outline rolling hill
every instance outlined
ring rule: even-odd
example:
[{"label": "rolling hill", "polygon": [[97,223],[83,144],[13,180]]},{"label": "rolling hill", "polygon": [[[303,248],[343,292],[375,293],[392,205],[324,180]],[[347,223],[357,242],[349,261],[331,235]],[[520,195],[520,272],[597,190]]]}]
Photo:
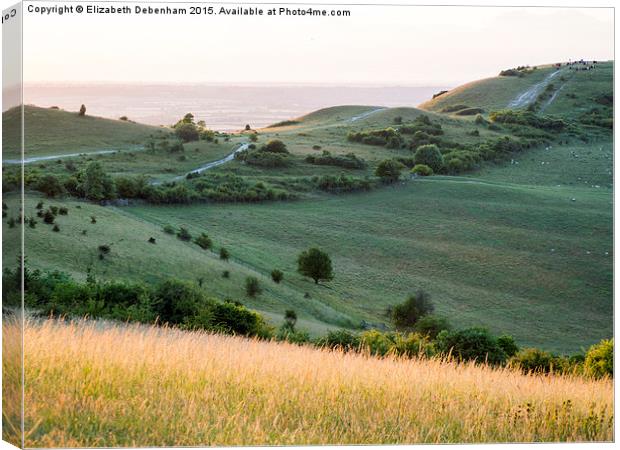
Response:
[{"label": "rolling hill", "polygon": [[[79,118],[78,113],[26,105],[24,111],[25,136],[24,141],[26,158],[44,156],[110,150],[135,149],[141,147],[150,135],[166,132],[160,128],[126,121],[106,119],[87,115]],[[17,107],[3,113],[3,159],[20,159],[21,133],[21,108]]]},{"label": "rolling hill", "polygon": [[[36,202],[69,207],[69,216],[59,218],[59,233],[42,224],[27,230],[29,264],[36,268],[63,270],[83,280],[89,267],[101,279],[142,280],[149,283],[171,276],[191,281],[204,280],[204,290],[220,298],[232,297],[262,312],[278,324],[286,308],[299,312],[302,326],[316,335],[335,327],[357,328],[362,321],[383,326],[385,309],[420,288],[429,292],[438,311],[457,327],[484,326],[497,333],[512,333],[519,343],[570,354],[612,334],[612,140],[608,129],[586,121],[583,116],[594,108],[609,108],[597,102],[611,92],[612,63],[602,63],[595,71],[571,73],[544,112],[566,120],[571,133],[548,134],[547,143],[508,155],[503,160],[478,162],[474,169],[456,176],[440,175],[425,179],[404,177],[397,184],[351,193],[329,193],[316,188],[315,179],[345,175],[359,180],[372,179],[380,161],[392,158],[411,159],[414,153],[406,146],[394,148],[351,141],[348,134],[409,126],[424,115],[442,130],[441,139],[449,145],[471,146],[541,130],[505,125],[489,126],[488,113],[497,107],[501,109],[553,73],[552,67],[542,67],[522,77],[499,77],[462,86],[416,108],[383,108],[379,106],[343,106],[327,108],[259,130],[257,146],[278,138],[287,144],[289,165],[277,168],[253,166],[235,159],[187,182],[192,186],[220,183],[214,190],[247,184],[289,192],[295,200],[261,203],[205,202],[164,206],[136,200],[129,206],[102,206],[73,199],[45,199],[35,192],[27,193],[26,216],[34,215]],[[145,175],[152,181],[172,180],[203,164],[224,157],[249,138],[250,132],[227,136],[218,142],[188,142],[182,155],[167,151],[127,152],[72,158],[73,168],[53,161],[26,165],[27,176],[46,173],[65,178],[96,160],[112,175]],[[310,246],[323,247],[333,258],[336,276],[333,282],[316,286],[296,272],[296,255]],[[164,225],[186,226],[194,236],[204,232],[232,253],[230,263],[161,231]],[[116,140],[127,127],[146,136],[154,129],[124,122],[90,118],[75,146],[85,148],[109,126]],[[364,167],[353,169],[307,162],[326,151],[340,157],[352,153],[366,162]],[[43,130],[46,119],[52,124],[82,120],[67,112],[29,108]],[[440,110],[466,102],[468,107],[484,108],[484,123]],[[4,226],[5,267],[14,265],[18,230]],[[242,283],[247,276],[257,276],[265,292],[256,298],[246,297]],[[96,259],[98,245],[113,243],[111,256],[102,261]],[[284,271],[284,282],[278,285],[268,278],[273,268]],[[8,219],[16,215],[17,197],[7,196]],[[52,153],[54,140],[44,143],[32,139],[32,146]],[[231,279],[222,278],[223,270],[231,270]],[[149,236],[157,239],[157,245],[147,243]],[[91,226],[91,214],[99,219]]]}]

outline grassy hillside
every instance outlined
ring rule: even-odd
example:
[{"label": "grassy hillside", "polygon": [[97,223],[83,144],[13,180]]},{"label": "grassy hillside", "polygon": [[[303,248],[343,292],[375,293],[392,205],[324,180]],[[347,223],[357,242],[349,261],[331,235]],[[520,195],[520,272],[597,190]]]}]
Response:
[{"label": "grassy hillside", "polygon": [[[484,366],[456,365],[438,360],[415,360],[383,359],[295,346],[159,328],[113,326],[96,323],[37,322],[29,320],[25,329],[25,430],[27,447],[66,447],[260,445],[373,444],[586,441],[613,441],[613,385],[609,380],[593,381],[560,377],[528,376],[505,369],[495,370]],[[12,418],[11,411],[5,411],[5,420]],[[4,322],[4,328],[17,326]]]},{"label": "grassy hillside", "polygon": [[420,109],[436,112],[440,112],[456,105],[463,105],[482,108],[487,112],[504,108],[518,95],[533,85],[542,81],[556,69],[547,66],[539,68],[523,77],[511,76],[498,76],[475,81],[466,84],[453,89],[442,95],[419,105]]},{"label": "grassy hillside", "polygon": [[[119,150],[141,146],[150,134],[164,133],[161,128],[138,124],[126,121],[106,119],[87,115],[80,118],[77,113],[31,106],[24,106],[25,157],[29,157],[106,150]],[[20,108],[14,108],[3,113],[3,159],[13,159],[20,158],[20,148],[21,112]]]},{"label": "grassy hillside", "polygon": [[[151,180],[176,182],[170,189],[189,187],[214,196],[180,202],[175,206],[158,206],[143,197],[126,207],[107,207],[66,198],[44,202],[69,207],[69,215],[58,217],[59,233],[42,223],[27,231],[28,263],[35,268],[64,270],[83,280],[89,267],[98,278],[142,280],[150,283],[168,276],[198,282],[213,296],[236,299],[280,322],[284,311],[292,308],[301,315],[301,326],[316,334],[334,326],[357,327],[362,320],[382,326],[385,310],[419,289],[429,291],[439,312],[457,327],[483,325],[498,333],[514,334],[521,346],[531,345],[562,352],[575,352],[612,334],[612,249],[613,147],[609,124],[612,63],[603,63],[591,72],[558,71],[545,98],[534,97],[536,113],[554,113],[562,118],[565,128],[558,132],[512,123],[491,123],[440,111],[445,107],[467,101],[468,107],[501,108],[555,72],[544,66],[521,77],[500,77],[465,86],[421,106],[431,109],[346,106],[328,108],[258,130],[256,148],[275,138],[284,141],[288,150],[286,166],[257,166],[238,160],[229,161],[186,183],[181,179],[189,170],[228,155],[253,135],[253,131],[185,144],[182,152],[163,149],[88,156],[26,165],[26,176],[32,179],[51,173],[61,178],[73,176],[96,160],[111,176],[144,174]],[[413,180],[405,170],[399,182],[387,187],[376,180],[375,169],[385,159],[413,160],[413,133],[403,130],[414,126],[423,114],[434,127],[441,126],[441,150],[445,156],[509,137],[513,140],[534,137],[535,145],[475,163],[459,176],[443,175]],[[310,246],[319,246],[332,256],[336,276],[333,281],[318,286],[296,273],[296,255]],[[186,226],[195,237],[204,231],[214,240],[216,252],[224,245],[232,254],[230,263],[162,231],[163,225]],[[332,195],[320,189],[317,180],[343,175],[359,182],[370,179],[368,190]],[[376,131],[398,133],[403,142],[394,147],[352,141],[348,135]],[[353,153],[366,164],[355,168],[311,162],[326,151],[335,159]],[[257,276],[264,293],[254,299],[244,294],[245,277]],[[18,229],[3,227],[6,252],[17,251]],[[256,193],[274,189],[293,201],[266,201]],[[39,194],[27,193],[26,216],[35,216]],[[17,216],[16,196],[9,197],[6,221]],[[99,261],[97,246],[112,243],[112,254]],[[284,271],[284,282],[278,285],[269,280],[272,269]],[[14,265],[15,256],[6,258],[5,267]],[[230,280],[222,277],[223,270],[231,270]],[[90,215],[96,215],[98,224],[90,225]],[[155,246],[146,241],[155,236]],[[82,120],[72,115],[71,123]]]}]

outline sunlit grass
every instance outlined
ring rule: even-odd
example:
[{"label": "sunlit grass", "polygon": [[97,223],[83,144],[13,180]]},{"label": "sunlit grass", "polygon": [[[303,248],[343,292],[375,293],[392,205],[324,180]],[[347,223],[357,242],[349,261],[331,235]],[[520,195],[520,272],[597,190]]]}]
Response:
[{"label": "sunlit grass", "polygon": [[140,326],[107,325],[95,322],[27,321],[25,332],[25,361],[26,447],[122,446],[346,444],[537,441],[613,440],[613,385],[609,380],[591,381],[576,378],[527,376],[510,370],[449,363],[444,361],[383,359],[231,337]]}]

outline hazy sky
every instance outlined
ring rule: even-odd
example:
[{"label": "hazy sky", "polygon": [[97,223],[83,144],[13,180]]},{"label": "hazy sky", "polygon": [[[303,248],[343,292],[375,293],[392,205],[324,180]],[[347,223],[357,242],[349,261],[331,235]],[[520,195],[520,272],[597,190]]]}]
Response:
[{"label": "hazy sky", "polygon": [[455,85],[468,81],[494,75],[502,68],[580,58],[605,60],[613,58],[613,9],[595,9],[453,7],[410,7],[342,6],[352,12],[351,18],[184,16],[109,16],[87,15],[42,16],[32,13],[24,13],[24,82],[203,82],[258,83],[270,82],[301,83],[409,85]]}]

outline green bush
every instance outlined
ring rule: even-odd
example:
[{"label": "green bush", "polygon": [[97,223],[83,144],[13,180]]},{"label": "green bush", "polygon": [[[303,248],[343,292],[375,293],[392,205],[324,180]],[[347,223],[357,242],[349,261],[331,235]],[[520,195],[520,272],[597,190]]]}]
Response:
[{"label": "green bush", "polygon": [[92,162],[81,172],[81,184],[80,191],[83,192],[84,197],[90,200],[97,201],[112,199],[116,197],[116,191],[114,182],[110,175],[106,173],[101,165],[97,162]]},{"label": "green bush", "polygon": [[375,171],[375,175],[379,177],[384,183],[393,183],[399,180],[401,172],[404,167],[401,163],[396,160],[391,159],[387,159],[380,162]]},{"label": "green bush", "polygon": [[263,146],[260,149],[260,151],[272,153],[288,154],[289,152],[284,143],[281,140],[275,139],[269,141]]},{"label": "green bush", "polygon": [[430,144],[428,145],[423,145],[417,148],[415,155],[415,161],[416,165],[425,165],[431,168],[435,174],[436,173],[440,172],[444,164],[444,160],[442,155],[438,147],[434,144]]},{"label": "green bush", "polygon": [[195,237],[194,243],[196,243],[201,248],[206,250],[211,248],[212,246],[212,241],[207,234],[203,233],[201,233],[201,235],[196,238]]},{"label": "green bush", "polygon": [[603,340],[596,344],[590,347],[585,356],[584,368],[586,373],[592,377],[599,378],[606,376],[613,377],[613,372],[614,338],[607,340]]},{"label": "green bush", "polygon": [[168,234],[174,234],[174,229],[171,225],[167,224],[163,226],[163,231]]},{"label": "green bush", "polygon": [[549,352],[535,348],[527,348],[521,350],[512,357],[509,361],[509,366],[521,369],[524,373],[549,373],[562,368],[558,366],[556,356]]},{"label": "green bush", "polygon": [[515,356],[519,352],[519,348],[516,342],[512,336],[508,335],[502,335],[497,338],[497,342],[504,352],[508,358]]},{"label": "green bush", "polygon": [[388,309],[388,313],[393,324],[398,329],[405,330],[413,328],[422,317],[431,313],[434,311],[434,307],[430,299],[430,297],[425,291],[419,291],[414,295],[409,296],[406,301],[401,304],[396,305]]},{"label": "green bush", "polygon": [[494,365],[506,363],[507,356],[498,343],[496,338],[489,333],[488,330],[481,328],[469,328],[464,330],[452,331],[441,331],[437,337],[436,346],[439,352],[445,355],[450,355],[460,361],[475,361],[479,363],[488,363]]},{"label": "green bush", "polygon": [[43,193],[48,197],[52,198],[61,195],[66,191],[63,185],[57,177],[53,175],[44,175],[39,181],[37,185],[37,190]]},{"label": "green bush", "polygon": [[195,124],[191,123],[182,123],[175,126],[175,133],[178,138],[183,142],[188,143],[186,142],[197,141],[200,139],[200,134],[198,129]]},{"label": "green bush", "polygon": [[324,336],[317,340],[317,346],[335,349],[340,349],[344,351],[355,351],[359,350],[361,341],[359,335],[347,330],[342,329],[338,330],[331,330]]},{"label": "green bush", "polygon": [[274,338],[278,341],[283,341],[299,345],[311,342],[310,336],[308,332],[304,330],[297,330],[289,326],[285,322],[278,330]]},{"label": "green bush", "polygon": [[177,237],[181,240],[185,241],[189,241],[193,238],[192,237],[190,233],[187,228],[181,226],[177,232]]},{"label": "green bush", "polygon": [[272,280],[276,283],[280,283],[283,279],[284,274],[283,273],[283,272],[277,269],[275,269],[271,271],[271,276]]},{"label": "green bush", "polygon": [[422,176],[429,176],[434,174],[433,169],[432,169],[428,166],[424,164],[416,164],[411,171],[412,174],[416,174]]},{"label": "green bush", "polygon": [[327,151],[323,151],[322,156],[308,155],[305,160],[305,161],[311,164],[320,165],[328,165],[352,169],[363,169],[367,167],[366,162],[362,159],[358,158],[354,153],[349,153],[343,156],[333,156]]},{"label": "green bush", "polygon": [[259,281],[256,277],[247,277],[245,281],[245,288],[246,294],[250,297],[255,297],[260,294],[262,290],[260,286]]},{"label": "green bush", "polygon": [[226,261],[228,261],[230,257],[230,255],[229,251],[225,248],[221,247],[223,248],[220,248],[219,256],[221,260]]},{"label": "green bush", "polygon": [[417,320],[414,326],[414,330],[421,335],[429,337],[431,339],[435,339],[440,332],[444,330],[450,330],[451,326],[446,318],[431,314],[426,314],[428,315],[424,315]]}]

